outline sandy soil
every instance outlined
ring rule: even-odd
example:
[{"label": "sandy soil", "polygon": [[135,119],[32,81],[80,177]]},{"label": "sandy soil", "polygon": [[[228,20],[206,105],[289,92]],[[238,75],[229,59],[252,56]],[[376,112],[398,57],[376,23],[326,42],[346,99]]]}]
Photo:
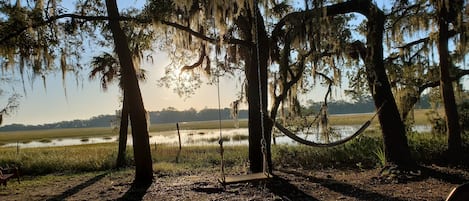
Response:
[{"label": "sandy soil", "polygon": [[[136,187],[132,185],[133,173],[129,171],[121,172],[106,172],[99,174],[85,174],[69,176],[59,175],[46,175],[46,179],[27,177],[20,185],[11,180],[8,187],[0,187],[0,200],[151,200],[278,200],[367,200],[371,201],[380,200],[393,200],[397,201],[406,200],[427,200],[431,201],[444,200],[453,187],[469,181],[469,170],[432,166],[424,168],[417,176],[405,179],[398,179],[392,178],[388,179],[378,178],[379,170],[338,170],[334,169],[310,170],[289,169],[276,172],[276,178],[256,182],[232,184],[224,187],[217,182],[218,171],[210,170],[204,172],[175,175],[167,175],[155,173],[155,180],[150,186]],[[34,182],[36,180],[43,182]]]}]

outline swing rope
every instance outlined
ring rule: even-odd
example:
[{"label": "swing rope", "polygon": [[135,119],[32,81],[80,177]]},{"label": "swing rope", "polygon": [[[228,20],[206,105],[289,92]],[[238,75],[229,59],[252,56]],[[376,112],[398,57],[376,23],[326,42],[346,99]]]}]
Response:
[{"label": "swing rope", "polygon": [[[217,87],[218,101],[218,105],[219,129],[219,143],[220,147],[221,163],[221,176],[223,183],[224,183],[226,179],[225,175],[224,166],[224,153],[223,142],[222,129],[221,110],[220,92],[219,75],[218,73],[217,76]],[[218,66],[218,62],[217,63],[216,61],[217,65]],[[218,69],[219,67],[217,67],[218,70],[220,69]]]},{"label": "swing rope", "polygon": [[[221,104],[220,85],[220,69],[218,61],[218,47],[217,47],[219,44],[218,40],[217,40],[215,48],[215,63],[217,71],[216,81],[217,83],[217,92],[218,110],[219,136],[219,140],[218,142],[220,146],[220,151],[221,161],[220,165],[221,167],[221,182],[224,183],[226,182],[224,159],[223,134],[222,136],[222,123],[221,116],[222,118],[221,111]],[[213,21],[214,25],[214,33],[215,31],[215,20]]]},{"label": "swing rope", "polygon": [[[257,0],[254,0],[253,2],[254,10],[253,8],[254,14],[255,36],[254,40],[256,43],[257,65],[257,69],[259,97],[260,117],[261,123],[260,121],[262,136],[261,143],[261,150],[263,157],[263,172],[261,173],[244,176],[234,177],[226,177],[224,166],[224,154],[223,141],[221,119],[221,114],[219,74],[220,69],[218,63],[218,52],[219,51],[215,50],[216,62],[218,72],[217,77],[218,102],[219,118],[219,128],[220,132],[219,139],[220,150],[221,160],[221,180],[218,181],[224,185],[231,183],[250,181],[268,178],[272,176],[268,173],[267,154],[267,148],[264,123],[264,117],[262,93],[261,80],[261,76],[259,56],[260,50],[259,52],[258,31],[257,27],[258,25],[257,12],[258,14],[257,5]],[[218,44],[219,41],[217,39],[217,46]]]},{"label": "swing rope", "polygon": [[267,149],[265,131],[264,120],[263,99],[262,87],[261,76],[261,72],[260,67],[261,69],[260,58],[259,42],[258,23],[258,2],[257,0],[253,0],[254,22],[254,26],[255,36],[254,40],[256,43],[257,66],[257,74],[259,97],[260,117],[261,123],[260,121],[262,137],[261,142],[261,150],[263,157],[263,173],[267,175],[268,175],[267,171]]}]

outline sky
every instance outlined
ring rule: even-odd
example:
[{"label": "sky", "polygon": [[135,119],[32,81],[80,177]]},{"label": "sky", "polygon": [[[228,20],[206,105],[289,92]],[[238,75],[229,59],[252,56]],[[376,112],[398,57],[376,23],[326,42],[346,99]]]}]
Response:
[{"label": "sky", "polygon": [[[15,123],[33,125],[67,120],[84,119],[103,114],[113,114],[121,107],[120,98],[120,93],[117,84],[110,85],[107,91],[103,91],[100,87],[99,81],[90,81],[86,76],[90,71],[85,67],[82,78],[78,78],[78,86],[75,75],[68,74],[66,80],[66,95],[65,93],[60,72],[53,73],[46,77],[46,87],[44,87],[41,79],[37,78],[31,81],[27,78],[26,91],[26,95],[24,95],[22,87],[16,88],[15,91],[21,94],[20,105],[16,112],[4,118],[3,126]],[[216,85],[208,85],[204,84],[195,94],[188,98],[180,97],[170,89],[157,86],[158,79],[163,75],[164,69],[169,63],[165,53],[155,53],[154,64],[144,63],[142,67],[148,71],[148,80],[140,84],[145,107],[147,111],[154,111],[172,107],[182,110],[193,108],[200,110],[206,108],[217,108],[218,106]],[[239,89],[231,80],[221,79],[220,82],[221,107],[229,107],[230,103],[234,100]],[[2,103],[6,103],[7,96],[2,96]],[[16,85],[22,85],[20,81],[16,80]]]},{"label": "sky", "polygon": [[[69,73],[65,81],[66,93],[65,93],[60,70],[50,73],[46,78],[46,87],[44,87],[42,79],[38,77],[34,79],[25,79],[25,85],[26,93],[23,92],[23,86],[18,71],[13,74],[17,77],[6,85],[2,83],[2,89],[6,92],[0,96],[0,107],[3,107],[7,102],[8,96],[15,92],[22,95],[19,101],[19,108],[8,116],[4,116],[2,125],[17,124],[34,125],[79,119],[87,119],[94,116],[105,114],[115,114],[117,110],[121,108],[120,97],[120,92],[116,84],[112,84],[107,91],[103,91],[98,80],[91,81],[87,78],[90,70],[86,65],[78,78],[78,85],[76,76]],[[206,108],[218,108],[217,89],[216,85],[209,85],[205,84],[190,97],[180,97],[170,89],[163,87],[157,87],[158,79],[162,77],[164,73],[164,67],[168,65],[169,61],[165,52],[155,52],[153,63],[143,63],[142,66],[148,73],[147,81],[140,84],[145,107],[147,111],[157,111],[169,107],[173,107],[179,110],[184,110],[192,108],[199,110]],[[235,100],[240,91],[240,83],[231,78],[220,78],[220,84],[221,108],[230,107],[230,103]],[[127,8],[130,4],[136,7],[142,6],[146,2],[141,0],[135,1],[131,1],[117,0],[119,9]],[[321,95],[326,92],[321,88]],[[98,51],[91,51],[92,54]],[[240,108],[247,108],[245,105]],[[320,100],[319,96],[315,99]]]},{"label": "sky", "polygon": [[[42,79],[38,78],[32,80],[26,78],[26,93],[24,93],[21,81],[17,78],[12,85],[16,85],[15,92],[22,94],[19,107],[16,111],[3,118],[3,125],[16,124],[34,125],[79,119],[87,119],[91,117],[106,114],[115,114],[115,111],[121,108],[120,93],[117,84],[111,84],[106,92],[101,89],[99,81],[95,80],[89,80],[87,76],[90,70],[85,67],[82,73],[82,78],[78,77],[78,85],[76,76],[72,74],[67,74],[66,83],[66,94],[63,87],[61,74],[59,71],[52,73],[46,77],[46,87],[44,87]],[[164,67],[170,64],[165,52],[157,52],[154,56],[154,63],[143,63],[142,67],[148,71],[147,81],[140,83],[144,104],[147,111],[158,111],[169,107],[173,107],[179,110],[184,110],[192,108],[199,110],[206,108],[218,108],[217,89],[217,85],[209,85],[204,83],[201,88],[197,90],[195,94],[189,97],[181,97],[175,93],[172,89],[157,86],[159,80],[164,74]],[[220,78],[220,84],[221,108],[229,108],[231,102],[235,100],[240,91],[240,84],[232,78]],[[1,96],[1,103],[6,103],[7,96]],[[319,88],[320,94],[324,94],[324,89]],[[317,96],[316,101],[321,100],[320,96]],[[202,78],[206,81],[209,78]]]}]

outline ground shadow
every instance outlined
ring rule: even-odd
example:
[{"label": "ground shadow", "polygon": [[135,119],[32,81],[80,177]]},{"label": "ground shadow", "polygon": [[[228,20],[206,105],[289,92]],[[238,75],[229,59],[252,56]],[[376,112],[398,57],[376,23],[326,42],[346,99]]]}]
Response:
[{"label": "ground shadow", "polygon": [[327,179],[319,178],[304,174],[300,172],[284,170],[280,171],[288,174],[292,174],[296,176],[305,178],[305,181],[308,180],[311,182],[317,183],[324,187],[341,194],[361,200],[367,200],[371,201],[380,200],[405,201],[402,199],[378,193],[365,190],[350,184],[345,183],[332,179]]},{"label": "ground shadow", "polygon": [[213,185],[209,185],[209,182],[197,182],[193,184],[197,187],[195,187],[191,189],[196,192],[200,192],[210,194],[216,194],[221,193],[225,191],[225,188],[212,186]]},{"label": "ground shadow", "polygon": [[85,188],[90,186],[97,182],[103,178],[109,173],[107,172],[102,174],[101,174],[94,177],[74,187],[67,190],[61,194],[55,197],[46,200],[49,201],[64,200],[69,197],[79,192]]},{"label": "ground shadow", "polygon": [[460,184],[465,183],[469,181],[469,179],[464,177],[459,174],[454,174],[446,172],[443,172],[433,168],[421,166],[420,168],[422,172],[422,174],[426,176],[426,177],[430,177],[447,182],[453,184]]},{"label": "ground shadow", "polygon": [[137,184],[134,182],[132,184],[130,188],[121,198],[120,198],[116,200],[123,201],[138,201],[142,200],[148,189],[151,185],[151,183],[147,184]]},{"label": "ground shadow", "polygon": [[280,177],[274,177],[273,179],[266,183],[266,187],[274,194],[286,200],[296,200],[313,201],[317,201],[319,200],[315,198],[301,190],[299,188],[292,184],[288,181]]}]

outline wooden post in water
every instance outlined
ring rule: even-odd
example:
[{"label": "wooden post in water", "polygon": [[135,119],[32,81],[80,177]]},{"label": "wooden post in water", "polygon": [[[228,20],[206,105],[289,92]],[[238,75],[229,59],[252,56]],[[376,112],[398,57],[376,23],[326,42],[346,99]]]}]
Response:
[{"label": "wooden post in water", "polygon": [[179,126],[179,125],[178,121],[176,124],[178,137],[179,144],[179,148],[176,158],[176,163],[179,163],[179,158],[181,153],[182,147],[181,138]]},{"label": "wooden post in water", "polygon": [[182,148],[181,138],[179,126],[179,123],[176,123],[178,136],[179,144],[179,150],[183,149]]}]

